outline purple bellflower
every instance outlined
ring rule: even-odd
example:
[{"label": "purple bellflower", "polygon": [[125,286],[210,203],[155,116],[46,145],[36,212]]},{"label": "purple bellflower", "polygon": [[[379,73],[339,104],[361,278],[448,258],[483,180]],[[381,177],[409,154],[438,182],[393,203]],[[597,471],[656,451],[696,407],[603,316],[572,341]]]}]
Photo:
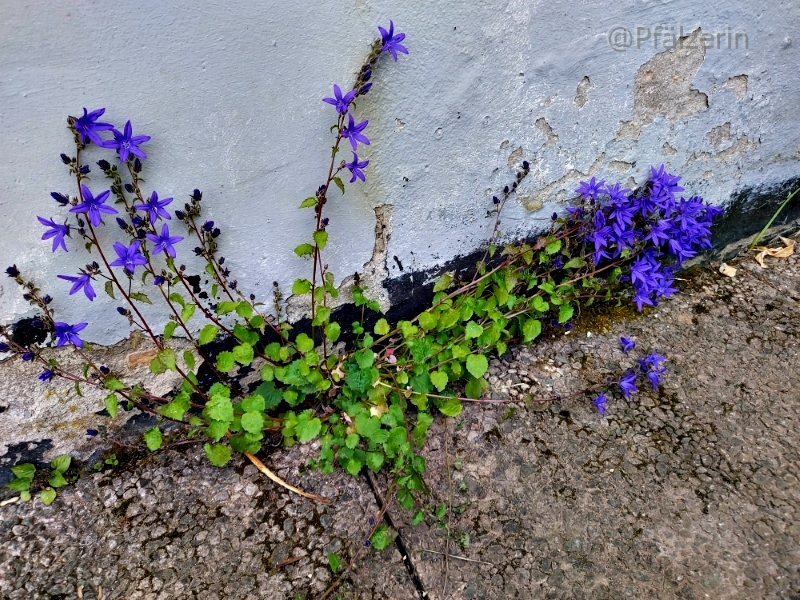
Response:
[{"label": "purple bellflower", "polygon": [[112,266],[120,266],[133,275],[137,266],[147,264],[147,259],[141,253],[139,249],[141,242],[137,240],[131,243],[128,248],[120,242],[116,242],[113,247],[119,258],[109,264]]},{"label": "purple bellflower", "polygon": [[73,284],[70,290],[69,294],[72,295],[76,293],[82,289],[89,300],[92,301],[96,297],[96,293],[92,288],[90,276],[86,273],[82,273],[78,276],[58,275],[57,277],[64,280],[72,282]]},{"label": "purple bellflower", "polygon": [[137,210],[148,212],[151,225],[155,223],[159,216],[160,217],[167,220],[171,220],[171,215],[163,208],[173,201],[173,198],[166,198],[160,201],[156,191],[153,191],[149,199],[144,204],[140,204],[133,206]]},{"label": "purple bellflower", "polygon": [[369,139],[361,133],[368,126],[368,119],[356,125],[352,114],[348,114],[348,125],[343,128],[341,135],[350,141],[354,153],[356,152],[358,143],[365,145],[370,145]]},{"label": "purple bellflower", "polygon": [[363,169],[369,165],[369,161],[359,161],[357,154],[353,151],[353,160],[349,163],[345,163],[346,168],[348,168],[352,175],[350,182],[351,183],[355,182],[357,178],[362,179],[360,180],[365,181],[365,176]]},{"label": "purple bellflower", "polygon": [[103,147],[118,150],[121,163],[125,163],[131,155],[141,158],[147,158],[146,154],[138,146],[150,140],[150,136],[143,135],[137,136],[132,136],[132,127],[129,119],[124,128],[124,132],[122,133],[115,129],[111,129],[115,139],[104,142]]},{"label": "purple bellflower", "polygon": [[598,395],[593,402],[601,416],[605,416],[606,405],[607,399],[604,392],[601,391]]},{"label": "purple bellflower", "polygon": [[631,394],[638,391],[635,382],[637,374],[629,369],[620,380],[619,385],[621,391],[626,400],[630,401]]},{"label": "purple bellflower", "polygon": [[107,190],[95,197],[85,185],[81,184],[83,201],[69,210],[73,213],[87,213],[88,219],[92,226],[96,227],[100,225],[101,221],[101,213],[112,214],[118,214],[117,210],[109,206],[104,205],[111,191]]},{"label": "purple bellflower", "polygon": [[42,225],[50,228],[42,236],[41,240],[53,239],[52,248],[52,252],[55,252],[60,245],[65,251],[68,251],[65,242],[64,237],[70,235],[70,226],[66,224],[60,224],[37,215],[37,218]]},{"label": "purple bellflower", "polygon": [[160,235],[146,234],[147,239],[153,243],[153,253],[156,254],[163,251],[172,258],[176,258],[176,252],[173,245],[183,240],[185,238],[177,236],[170,237],[170,234],[167,223],[163,223]]},{"label": "purple bellflower", "polygon": [[620,337],[620,342],[623,352],[627,354],[631,350],[635,347],[635,341],[627,338],[623,336],[624,337]]},{"label": "purple bellflower", "polygon": [[397,52],[408,54],[408,50],[401,43],[406,37],[405,33],[394,33],[394,28],[393,21],[390,20],[390,26],[388,31],[379,26],[378,28],[381,35],[382,47],[382,51],[390,53],[396,62],[398,59]]},{"label": "purple bellflower", "polygon": [[79,348],[83,348],[84,345],[82,340],[78,337],[77,333],[83,330],[89,323],[80,323],[72,325],[62,322],[54,322],[56,341],[56,346],[59,347],[69,343]]},{"label": "purple bellflower", "polygon": [[45,369],[38,377],[39,381],[46,382],[52,379],[54,375],[54,371],[53,371],[49,369]]},{"label": "purple bellflower", "polygon": [[590,181],[586,182],[586,181],[580,183],[579,187],[576,189],[576,193],[580,195],[585,199],[597,200],[598,196],[604,191],[605,185],[605,180],[597,181],[595,177],[592,177]]},{"label": "purple bellflower", "polygon": [[323,98],[323,102],[333,105],[339,114],[347,114],[349,105],[355,97],[357,93],[357,90],[352,90],[343,95],[342,94],[341,89],[338,85],[334,84],[333,89],[334,93],[334,97]]},{"label": "purple bellflower", "polygon": [[97,122],[97,119],[105,112],[105,108],[100,108],[89,113],[85,107],[83,109],[84,115],[75,120],[73,127],[79,135],[81,143],[86,144],[89,140],[100,146],[104,146],[104,142],[100,137],[98,133],[101,131],[113,130],[113,125],[108,123]]}]

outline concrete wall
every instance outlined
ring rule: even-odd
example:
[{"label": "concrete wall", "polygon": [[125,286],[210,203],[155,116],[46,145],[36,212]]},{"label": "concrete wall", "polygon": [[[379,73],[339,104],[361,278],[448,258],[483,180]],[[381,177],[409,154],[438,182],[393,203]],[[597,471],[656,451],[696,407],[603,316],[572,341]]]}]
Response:
[{"label": "concrete wall", "polygon": [[[311,235],[311,214],[295,207],[323,181],[334,111],[321,101],[334,83],[349,84],[380,24],[394,19],[412,53],[395,64],[385,55],[375,73],[375,89],[358,104],[358,115],[369,119],[368,184],[350,187],[344,197],[334,192],[328,207],[330,242],[325,256],[337,278],[367,269],[378,281],[424,272],[481,246],[491,226],[485,215],[492,193],[509,180],[512,166],[527,158],[533,171],[504,218],[504,230],[510,237],[531,233],[584,177],[595,176],[623,181],[629,186],[645,181],[648,165],[662,163],[683,176],[687,191],[722,205],[741,189],[767,190],[796,176],[800,162],[800,38],[800,6],[795,2],[626,0],[610,3],[481,0],[477,2],[359,0],[340,2],[155,1],[114,3],[84,0],[0,4],[0,198],[0,265],[15,263],[63,301],[70,285],[54,275],[74,272],[88,261],[79,245],[53,256],[35,217],[61,214],[48,192],[57,190],[74,193],[73,183],[57,155],[71,146],[65,115],[105,106],[107,119],[119,126],[131,118],[135,132],[148,134],[147,188],[183,201],[195,186],[203,190],[207,214],[223,227],[222,250],[243,288],[269,301],[274,279],[287,289],[293,277],[307,276],[309,263],[294,256],[290,249]],[[113,312],[116,304],[101,294],[92,305],[78,296],[57,305],[63,319],[91,321],[85,337],[104,344],[126,337],[127,324]],[[7,323],[29,314],[12,281],[0,279],[0,321]],[[696,35],[681,50],[669,51],[671,34]],[[389,296],[373,280],[373,290],[388,308]],[[91,187],[102,190],[102,175],[97,173]]]}]

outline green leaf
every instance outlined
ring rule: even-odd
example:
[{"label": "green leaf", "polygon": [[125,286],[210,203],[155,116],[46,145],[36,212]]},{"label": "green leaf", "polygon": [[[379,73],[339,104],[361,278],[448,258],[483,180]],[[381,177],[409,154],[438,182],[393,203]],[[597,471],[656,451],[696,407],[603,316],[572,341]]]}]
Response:
[{"label": "green leaf", "polygon": [[257,332],[246,327],[239,323],[236,323],[233,330],[234,336],[242,342],[252,345],[256,345],[259,340],[259,336]]},{"label": "green leaf", "polygon": [[304,243],[297,246],[294,250],[295,254],[300,257],[310,255],[314,253],[314,247],[308,243]]},{"label": "green leaf", "polygon": [[104,402],[105,408],[109,414],[112,418],[116,416],[118,408],[118,399],[116,394],[112,393],[105,397]]},{"label": "green leaf", "polygon": [[381,551],[388,547],[392,540],[391,532],[386,525],[380,525],[370,539],[371,545],[375,550]]},{"label": "green leaf", "polygon": [[241,424],[243,429],[251,433],[258,433],[264,428],[264,422],[263,415],[259,412],[252,411],[244,413],[241,418]]},{"label": "green leaf", "polygon": [[249,366],[254,357],[254,352],[253,347],[249,344],[243,343],[233,348],[232,354],[235,361],[245,366]]},{"label": "green leaf", "polygon": [[380,469],[384,462],[385,458],[384,454],[380,452],[366,452],[366,464],[373,472],[377,473]]},{"label": "green leaf", "polygon": [[44,505],[49,506],[54,501],[57,496],[57,492],[51,488],[47,488],[42,490],[40,494],[40,498]]},{"label": "green leaf", "polygon": [[307,442],[315,438],[319,433],[321,429],[321,422],[319,418],[315,418],[307,420],[298,420],[296,427],[297,440],[302,443]]},{"label": "green leaf", "polygon": [[390,330],[390,326],[385,318],[380,318],[376,323],[374,327],[374,332],[378,335],[382,336],[388,334]]},{"label": "green leaf", "polygon": [[328,562],[331,570],[334,574],[338,572],[341,567],[340,559],[337,554],[332,552],[328,554]]},{"label": "green leaf", "polygon": [[448,377],[446,372],[439,370],[435,372],[430,373],[430,379],[433,384],[439,392],[443,391],[447,385],[448,381]]},{"label": "green leaf", "polygon": [[313,233],[313,238],[320,251],[324,249],[327,243],[328,237],[328,233],[324,230],[318,230]]},{"label": "green leaf", "polygon": [[52,460],[50,464],[51,468],[63,474],[69,469],[71,462],[71,455],[59,455]]},{"label": "green leaf", "polygon": [[350,449],[354,449],[358,444],[361,438],[358,434],[354,433],[346,435],[345,442],[345,446]]},{"label": "green leaf", "polygon": [[[277,389],[272,381],[266,381],[256,388],[256,394],[260,396],[264,399],[264,408],[260,410],[268,410],[279,405],[283,399],[283,395],[279,389]],[[246,410],[255,410],[250,408]]]},{"label": "green leaf", "polygon": [[479,399],[483,392],[483,388],[482,383],[480,379],[470,378],[465,387],[465,393],[468,398],[475,399]]},{"label": "green leaf", "polygon": [[233,407],[230,398],[227,397],[221,394],[212,395],[211,399],[206,404],[205,411],[210,419],[226,422],[232,422],[234,415]]},{"label": "green leaf", "polygon": [[231,458],[231,451],[228,446],[221,444],[213,444],[206,443],[203,447],[208,458],[214,466],[221,467],[225,466]]},{"label": "green leaf", "polygon": [[51,476],[48,482],[51,487],[56,488],[62,487],[68,485],[68,483],[61,472],[57,471],[51,472]]},{"label": "green leaf", "polygon": [[181,312],[181,320],[185,323],[189,321],[193,315],[197,307],[194,303],[187,303],[183,308]]},{"label": "green leaf", "polygon": [[443,274],[436,282],[434,286],[433,291],[435,293],[445,290],[451,286],[453,279],[453,274],[448,272]]},{"label": "green leaf", "polygon": [[242,301],[237,304],[236,312],[241,318],[248,319],[253,316],[253,308],[247,301]]},{"label": "green leaf", "polygon": [[104,388],[114,391],[118,391],[124,389],[125,385],[118,379],[111,377],[104,380]]},{"label": "green leaf", "polygon": [[217,313],[223,315],[228,314],[236,310],[237,303],[233,301],[224,301],[217,304],[216,311]]},{"label": "green leaf", "polygon": [[159,357],[154,357],[149,364],[149,368],[150,372],[156,375],[159,375],[163,373],[167,370],[163,363],[157,358]]},{"label": "green leaf", "polygon": [[342,181],[339,177],[334,177],[332,180],[335,185],[339,188],[343,195],[345,192],[345,187]]},{"label": "green leaf", "polygon": [[325,328],[325,334],[327,339],[333,342],[337,341],[341,333],[341,328],[339,324],[335,322],[330,322]]},{"label": "green leaf", "polygon": [[147,304],[152,305],[152,302],[147,295],[141,292],[134,292],[130,294],[130,298],[137,301]]},{"label": "green leaf", "polygon": [[32,479],[35,473],[36,469],[35,465],[31,463],[21,463],[21,464],[13,466],[10,469],[17,479],[22,479],[26,479],[24,478]]},{"label": "green leaf", "polygon": [[345,469],[351,476],[356,477],[360,472],[363,467],[363,462],[355,458],[350,458],[345,464]]},{"label": "green leaf", "polygon": [[587,264],[583,258],[579,257],[575,257],[568,261],[564,266],[564,268],[581,268]]},{"label": "green leaf", "polygon": [[177,323],[174,321],[169,321],[165,326],[163,334],[164,339],[170,339],[174,333]]},{"label": "green leaf", "polygon": [[435,328],[438,321],[438,315],[427,311],[420,314],[418,320],[419,324],[424,330],[429,331]]},{"label": "green leaf", "polygon": [[315,206],[318,200],[314,197],[308,197],[302,201],[299,207],[300,208],[306,208]]},{"label": "green leaf", "polygon": [[524,342],[527,343],[531,341],[540,335],[542,329],[541,322],[535,319],[527,319],[523,326],[523,334]]},{"label": "green leaf", "polygon": [[469,321],[465,328],[465,339],[469,339],[478,338],[483,332],[483,327],[477,323],[473,321]]},{"label": "green leaf", "polygon": [[185,392],[181,392],[169,403],[163,406],[159,410],[160,414],[172,419],[178,420],[182,420],[186,412],[190,407],[190,399],[189,394]]},{"label": "green leaf", "polygon": [[446,400],[439,405],[439,409],[441,413],[445,415],[450,417],[454,417],[458,415],[462,412],[462,404],[460,400],[456,398],[452,398],[447,400]]},{"label": "green leaf", "polygon": [[176,370],[176,356],[174,350],[171,348],[165,348],[157,354],[157,358],[166,369],[171,370]]},{"label": "green leaf", "polygon": [[356,432],[368,439],[372,438],[382,426],[379,418],[370,416],[369,411],[361,411],[356,417],[355,421],[354,421]]},{"label": "green leaf", "polygon": [[367,348],[357,351],[354,356],[359,367],[361,370],[369,369],[374,363],[375,354],[371,349]]},{"label": "green leaf", "polygon": [[295,340],[295,344],[300,352],[310,352],[314,347],[314,342],[308,335],[304,333],[300,333]]},{"label": "green leaf", "polygon": [[416,511],[412,519],[411,524],[415,526],[419,524],[424,520],[425,514],[422,510],[417,510],[419,511]]},{"label": "green leaf", "polygon": [[209,423],[205,433],[210,438],[217,442],[225,436],[228,432],[229,426],[229,422],[225,421],[221,421],[211,420]]},{"label": "green leaf", "polygon": [[147,446],[150,451],[156,451],[161,447],[162,443],[162,434],[157,425],[144,433],[143,437],[145,442]]},{"label": "green leaf", "polygon": [[549,310],[549,304],[543,300],[541,296],[535,296],[531,302],[534,309],[538,312],[543,313]]},{"label": "green leaf", "polygon": [[183,358],[186,365],[189,371],[194,371],[195,365],[195,359],[194,355],[191,350],[186,350],[183,354]]},{"label": "green leaf", "polygon": [[549,255],[555,254],[557,252],[561,249],[562,244],[561,240],[555,240],[545,246],[545,252]]},{"label": "green leaf", "polygon": [[488,359],[482,354],[470,354],[466,360],[466,367],[470,374],[477,379],[481,378],[485,374],[488,369]]},{"label": "green leaf", "polygon": [[104,291],[113,299],[115,299],[113,291],[114,289],[113,282],[109,279],[104,285]]},{"label": "green leaf", "polygon": [[18,477],[5,485],[9,488],[9,489],[20,492],[28,491],[30,488],[33,476],[29,477]]},{"label": "green leaf", "polygon": [[274,367],[269,364],[265,364],[260,371],[260,376],[263,381],[272,381],[274,378]]},{"label": "green leaf", "polygon": [[329,307],[319,306],[316,309],[316,314],[314,320],[312,321],[312,325],[317,326],[323,325],[329,321],[331,313],[331,309]]},{"label": "green leaf", "polygon": [[246,398],[241,401],[241,410],[245,412],[263,412],[266,407],[266,402],[264,397],[257,392],[256,393]]},{"label": "green leaf", "polygon": [[292,294],[297,295],[302,295],[307,293],[311,291],[312,286],[311,282],[306,279],[298,279],[293,282],[292,288]]},{"label": "green leaf", "polygon": [[562,304],[559,310],[559,323],[564,323],[568,321],[568,320],[572,318],[574,311],[574,307],[570,304],[566,303]]},{"label": "green leaf", "polygon": [[228,351],[224,351],[219,353],[217,357],[216,364],[217,368],[223,373],[227,373],[233,369],[235,360],[233,353]]},{"label": "green leaf", "polygon": [[198,339],[198,345],[204,345],[214,341],[218,333],[218,330],[216,326],[212,324],[206,324],[201,330]]}]

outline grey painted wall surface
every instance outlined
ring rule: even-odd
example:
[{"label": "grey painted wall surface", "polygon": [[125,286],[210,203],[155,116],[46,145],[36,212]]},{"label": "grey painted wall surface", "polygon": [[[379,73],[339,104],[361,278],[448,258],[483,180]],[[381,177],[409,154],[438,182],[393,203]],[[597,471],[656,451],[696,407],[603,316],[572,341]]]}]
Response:
[{"label": "grey painted wall surface", "polygon": [[[71,146],[65,115],[105,106],[107,119],[120,127],[131,118],[135,133],[148,133],[147,187],[183,202],[195,186],[203,190],[206,213],[223,227],[222,250],[243,287],[270,301],[273,279],[288,287],[295,276],[307,276],[307,264],[290,250],[311,236],[311,214],[295,207],[321,183],[327,167],[333,109],[319,101],[336,84],[350,83],[377,30],[391,18],[406,35],[410,53],[395,64],[385,55],[375,73],[375,88],[358,106],[357,115],[369,119],[368,180],[328,204],[330,242],[325,256],[338,280],[362,269],[374,252],[376,207],[389,223],[388,245],[371,266],[379,278],[423,270],[480,247],[491,227],[485,216],[492,192],[510,180],[511,166],[527,158],[533,171],[504,218],[504,233],[513,237],[533,231],[582,179],[592,175],[634,184],[645,181],[649,164],[662,164],[682,176],[687,191],[723,205],[738,188],[770,186],[797,175],[800,164],[800,6],[795,2],[629,0],[605,3],[484,0],[480,2],[374,1],[296,3],[229,1],[60,2],[0,3],[0,265],[15,263],[60,298],[59,315],[68,321],[90,320],[85,337],[105,344],[127,336],[127,327],[108,298],[64,300],[70,284],[54,278],[59,273],[74,274],[88,259],[76,243],[53,256],[34,215],[50,218],[61,213],[48,194],[54,190],[74,193],[73,182],[57,156]],[[0,321],[7,323],[29,313],[11,280],[0,280]],[[669,27],[675,34],[704,33],[714,36],[669,52]],[[103,190],[99,172],[90,188]],[[92,149],[92,162],[105,154]]]}]

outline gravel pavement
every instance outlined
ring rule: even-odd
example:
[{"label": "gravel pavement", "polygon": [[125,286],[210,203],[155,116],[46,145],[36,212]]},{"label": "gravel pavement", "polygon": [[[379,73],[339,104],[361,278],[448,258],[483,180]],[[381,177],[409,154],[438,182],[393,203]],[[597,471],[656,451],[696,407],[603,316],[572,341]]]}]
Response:
[{"label": "gravel pavement", "polygon": [[[334,581],[326,557],[364,549],[354,571],[330,598],[391,599],[430,599],[581,598],[800,599],[800,257],[769,260],[767,270],[744,258],[734,279],[725,277],[712,268],[697,267],[686,276],[683,293],[640,316],[625,308],[583,314],[573,331],[551,328],[533,346],[516,348],[491,363],[489,400],[512,400],[512,405],[470,404],[458,418],[436,422],[424,451],[428,466],[430,516],[419,526],[410,526],[410,514],[391,504],[386,517],[400,535],[384,552],[362,547],[387,482],[302,471],[314,449],[304,446],[262,454],[266,464],[291,483],[333,501],[325,505],[293,495],[267,480],[243,457],[221,470],[209,466],[198,447],[187,446],[125,461],[113,470],[85,475],[47,508],[38,501],[0,506],[0,600],[97,598],[133,600],[275,598],[317,598]],[[668,371],[658,391],[643,387],[629,403],[616,393],[609,396],[606,415],[601,418],[583,389],[617,376],[651,350],[667,356]],[[637,347],[627,355],[619,348],[619,335],[635,339]],[[449,517],[435,518],[433,505],[452,505]]]}]

